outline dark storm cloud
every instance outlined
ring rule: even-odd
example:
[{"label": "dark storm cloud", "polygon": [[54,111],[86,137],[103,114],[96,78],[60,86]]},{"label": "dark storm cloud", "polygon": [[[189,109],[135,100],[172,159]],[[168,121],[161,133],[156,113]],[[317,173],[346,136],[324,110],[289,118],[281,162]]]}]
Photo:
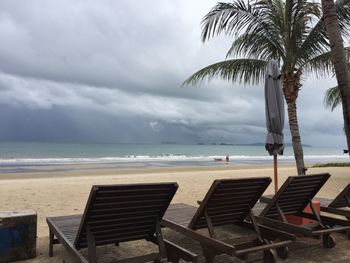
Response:
[{"label": "dark storm cloud", "polygon": [[[147,2],[133,1],[106,1],[102,3],[94,1],[62,1],[58,2],[46,1],[7,1],[2,10],[0,30],[0,38],[6,41],[0,48],[0,57],[2,61],[0,69],[8,73],[50,80],[76,83],[95,86],[112,87],[122,89],[134,88],[151,89],[164,85],[168,81],[182,81],[187,68],[191,68],[190,63],[182,58],[199,58],[191,50],[200,46],[199,35],[190,33],[199,26],[200,14],[192,14],[185,18],[184,10],[192,7],[185,1],[151,1]],[[191,21],[193,25],[187,23]]]},{"label": "dark storm cloud", "polygon": [[[139,1],[133,0],[123,1],[63,0],[59,1],[41,0],[9,0],[0,2],[0,37],[2,41],[0,48],[0,120],[6,124],[0,130],[0,140],[27,140],[153,142],[169,140],[187,143],[195,143],[200,141],[246,143],[265,140],[265,122],[263,92],[263,84],[254,87],[215,80],[197,87],[181,87],[181,83],[192,73],[204,66],[222,60],[230,44],[229,39],[222,37],[205,44],[200,43],[200,20],[217,1],[195,1],[179,0]],[[303,143],[339,145],[345,142],[342,127],[341,113],[339,109],[332,113],[324,109],[322,102],[325,89],[334,84],[334,80],[320,81],[310,80],[305,83],[300,94],[298,106]],[[288,127],[286,123],[286,139],[290,140]],[[331,122],[332,128],[326,129]]]}]

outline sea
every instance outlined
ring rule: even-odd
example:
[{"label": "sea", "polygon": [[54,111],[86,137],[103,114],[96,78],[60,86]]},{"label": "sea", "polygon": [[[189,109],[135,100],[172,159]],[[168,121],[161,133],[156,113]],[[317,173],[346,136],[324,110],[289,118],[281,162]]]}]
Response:
[{"label": "sea", "polygon": [[[193,165],[216,165],[218,158],[225,162],[225,157],[228,153],[230,157],[230,163],[237,164],[247,164],[270,163],[272,159],[268,154],[263,145],[200,145],[196,144],[192,145],[178,144],[148,144],[126,143],[55,143],[33,142],[0,142],[0,167],[13,166],[76,164],[132,163],[146,163],[160,166]],[[305,162],[310,163],[341,162],[345,162],[349,161],[349,156],[344,154],[342,148],[322,147],[312,146],[314,147],[304,147],[304,154]],[[279,163],[293,163],[294,159],[292,147],[287,146],[284,151],[284,155],[278,156]]]}]

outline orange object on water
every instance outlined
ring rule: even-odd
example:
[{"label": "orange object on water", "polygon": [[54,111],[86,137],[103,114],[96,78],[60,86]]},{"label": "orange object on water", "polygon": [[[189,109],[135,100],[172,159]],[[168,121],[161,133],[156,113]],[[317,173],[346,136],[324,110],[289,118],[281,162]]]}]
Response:
[{"label": "orange object on water", "polygon": [[[301,225],[308,224],[316,221],[311,219],[296,216],[292,215],[287,215],[286,218],[289,223],[297,225]],[[320,214],[320,202],[317,200],[313,199],[312,202],[318,214]],[[305,213],[309,213],[312,214],[312,211],[310,205],[308,205],[304,210]]]}]

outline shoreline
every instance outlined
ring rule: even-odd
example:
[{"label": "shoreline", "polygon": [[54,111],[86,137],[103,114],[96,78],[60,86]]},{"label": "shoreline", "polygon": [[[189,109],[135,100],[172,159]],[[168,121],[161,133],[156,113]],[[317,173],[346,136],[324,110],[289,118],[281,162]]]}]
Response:
[{"label": "shoreline", "polygon": [[[171,155],[150,156],[148,155],[144,156],[124,157],[126,156],[106,157],[49,157],[51,158],[43,157],[31,158],[27,157],[15,158],[0,158],[0,166],[12,167],[13,166],[29,166],[52,165],[63,165],[86,164],[110,164],[114,163],[123,164],[128,164],[147,163],[149,164],[161,162],[170,165],[178,163],[205,163],[210,164],[216,159],[220,159],[225,162],[226,155],[207,155],[203,156],[175,155],[169,154]],[[271,161],[273,157],[269,155],[259,155],[249,154],[247,155],[230,155],[230,161],[236,163],[266,163]],[[307,155],[304,155],[304,161],[309,162],[340,161],[347,161],[349,157],[345,154],[311,154]],[[287,163],[294,163],[294,155],[279,155],[278,158],[280,162]]]},{"label": "shoreline", "polygon": [[[191,165],[171,166],[145,167],[140,163],[138,168],[134,165],[127,167],[122,167],[118,164],[87,164],[51,165],[29,166],[13,167],[13,172],[4,172],[4,170],[0,165],[0,180],[23,179],[48,178],[67,177],[95,176],[110,175],[108,176],[117,175],[121,175],[125,174],[129,175],[134,174],[143,174],[162,173],[167,172],[171,173],[193,171],[216,171],[239,170],[259,168],[271,168],[272,164],[235,164],[222,162],[218,165],[199,166]],[[291,164],[280,164],[279,167],[295,167]]]},{"label": "shoreline", "polygon": [[[239,162],[231,161],[227,162],[223,161],[217,162],[191,162],[187,161],[175,162],[145,162],[137,161],[139,162],[95,163],[54,164],[42,164],[36,165],[32,164],[28,165],[0,165],[0,180],[20,179],[31,178],[42,178],[69,177],[103,175],[137,174],[141,173],[148,174],[152,173],[173,172],[200,171],[242,170],[246,169],[263,168],[272,169],[273,163],[271,159],[271,162]],[[282,161],[278,163],[278,168],[291,167],[295,167],[295,162],[284,162]],[[306,162],[305,166],[310,169],[316,164],[321,164],[335,161],[331,160],[328,160],[324,162]],[[295,168],[295,173],[297,172]]]}]

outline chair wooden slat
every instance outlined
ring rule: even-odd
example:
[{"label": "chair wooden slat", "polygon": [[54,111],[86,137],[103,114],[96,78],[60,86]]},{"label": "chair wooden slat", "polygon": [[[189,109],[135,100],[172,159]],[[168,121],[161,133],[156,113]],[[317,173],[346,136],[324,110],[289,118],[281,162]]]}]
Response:
[{"label": "chair wooden slat", "polygon": [[[322,174],[300,176],[293,176],[289,177],[286,181],[280,188],[271,201],[265,208],[260,215],[266,217],[271,216],[276,214],[276,204],[278,203],[281,209],[285,213],[298,213],[303,211],[308,204],[315,196],[331,175],[327,173]],[[292,189],[298,189],[299,185],[303,185],[307,182],[307,187],[311,191],[299,191],[288,193]]]},{"label": "chair wooden slat", "polygon": [[[51,257],[53,253],[53,245],[61,242],[76,259],[81,262],[97,262],[95,247],[105,245],[136,240],[143,239],[156,243],[159,249],[159,253],[151,255],[147,255],[120,262],[137,262],[148,261],[149,259],[161,261],[166,258],[165,248],[171,252],[169,256],[175,257],[168,260],[174,260],[179,258],[178,255],[188,260],[195,262],[197,261],[197,256],[190,252],[163,239],[161,233],[159,224],[178,187],[177,183],[159,183],[153,184],[113,185],[105,185],[93,186],[83,215],[78,215],[47,218],[50,231],[50,246],[49,253]],[[80,252],[80,248],[88,248],[89,259],[84,258]],[[56,241],[53,236],[57,237]]]},{"label": "chair wooden slat", "polygon": [[[154,224],[153,224],[152,228],[144,228],[151,236],[155,231],[155,226],[157,218],[160,220],[164,214],[166,209],[168,206],[178,187],[176,183],[168,184],[170,183],[160,183],[158,184],[148,184],[126,185],[107,185],[93,186],[84,212],[74,245],[78,250],[86,244],[81,241],[86,238],[86,227],[88,224],[92,227],[106,224],[110,227],[116,226],[117,228],[120,223],[130,222],[141,225],[153,219]],[[105,218],[101,217],[97,218],[93,216],[95,209],[111,209],[120,208],[122,207],[127,208],[122,217],[110,218],[107,213]],[[146,191],[150,196],[146,198],[144,197],[140,200],[132,200],[128,201],[124,198],[117,202],[106,202],[96,199],[101,196],[112,199],[123,195],[126,197],[139,195],[143,196]],[[158,205],[156,213],[151,216],[148,212],[149,210],[144,206],[157,204]],[[127,238],[127,233],[121,233],[116,239],[115,241],[122,239]],[[142,214],[136,216],[133,214],[134,210],[134,205],[140,209],[136,210]],[[97,235],[95,238],[96,245],[100,241]],[[159,195],[159,193],[168,193],[167,197],[163,195]],[[96,234],[93,231],[92,234]]]},{"label": "chair wooden slat", "polygon": [[350,205],[347,200],[346,198],[347,196],[350,200],[350,182],[338,195],[329,205],[329,207],[335,208],[350,207]]},{"label": "chair wooden slat", "polygon": [[[267,177],[263,178],[230,179],[220,180],[215,180],[200,205],[196,213],[193,217],[188,227],[193,230],[206,227],[202,222],[199,223],[200,219],[204,217],[204,213],[207,208],[212,208],[221,205],[221,208],[225,207],[234,209],[235,205],[240,206],[240,212],[238,217],[234,217],[230,214],[222,215],[218,217],[213,216],[221,211],[212,210],[210,215],[213,225],[216,226],[229,223],[236,223],[245,219],[249,213],[250,209],[254,206],[268,186],[271,182],[271,178]],[[250,190],[253,185],[255,188],[253,192]],[[218,193],[220,193],[220,198],[216,198]],[[245,204],[245,208],[242,208],[242,204]],[[243,192],[246,188],[248,193]],[[221,194],[225,193],[225,195]]]}]

